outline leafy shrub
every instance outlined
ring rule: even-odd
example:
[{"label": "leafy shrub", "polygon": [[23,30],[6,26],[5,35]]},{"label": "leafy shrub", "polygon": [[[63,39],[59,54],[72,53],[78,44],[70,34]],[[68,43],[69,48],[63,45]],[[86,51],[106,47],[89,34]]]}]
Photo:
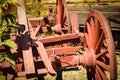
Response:
[{"label": "leafy shrub", "polygon": [[[14,15],[12,14],[15,12],[16,8],[18,5],[17,0],[0,0],[0,45],[5,45],[9,47],[10,48],[14,48],[15,47],[15,43],[10,39],[9,34],[10,30],[13,29],[18,28],[18,25],[16,23],[16,19]],[[0,62],[4,62],[2,61],[6,60],[12,64],[14,66],[15,66],[15,62],[12,55],[10,51],[5,51],[7,52],[4,52],[3,56],[0,57]]]}]

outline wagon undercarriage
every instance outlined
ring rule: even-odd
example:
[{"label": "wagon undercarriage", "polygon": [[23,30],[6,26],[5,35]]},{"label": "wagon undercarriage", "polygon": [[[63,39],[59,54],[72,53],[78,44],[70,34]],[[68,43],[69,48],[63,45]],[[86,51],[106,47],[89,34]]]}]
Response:
[{"label": "wagon undercarriage", "polygon": [[[22,27],[21,29],[12,31],[12,34],[19,34],[16,36],[12,36],[11,39],[15,41],[16,45],[16,49],[11,49],[11,50],[16,61],[17,66],[16,64],[15,72],[17,76],[24,76],[31,77],[35,76],[39,74],[44,74],[49,73],[52,75],[56,74],[57,69],[64,69],[68,67],[72,67],[78,69],[79,71],[81,66],[82,66],[86,69],[87,73],[87,76],[88,80],[98,80],[96,79],[103,80],[117,80],[117,72],[116,61],[114,44],[110,28],[107,21],[103,15],[98,11],[95,10],[90,12],[87,17],[84,28],[84,32],[80,32],[80,28],[79,27],[77,18],[78,18],[76,13],[73,13],[69,16],[67,9],[66,2],[63,0],[56,0],[56,11],[55,18],[52,16],[42,19],[37,18],[33,19],[27,19],[25,11],[24,1],[22,0],[18,0],[18,4],[19,2],[21,6],[17,7],[18,13],[18,22]],[[43,37],[38,36],[45,33],[55,33],[55,36]],[[48,23],[52,23],[56,24],[51,27],[46,27],[47,22]],[[7,73],[9,74],[7,79],[14,78],[12,77],[16,75]]]}]

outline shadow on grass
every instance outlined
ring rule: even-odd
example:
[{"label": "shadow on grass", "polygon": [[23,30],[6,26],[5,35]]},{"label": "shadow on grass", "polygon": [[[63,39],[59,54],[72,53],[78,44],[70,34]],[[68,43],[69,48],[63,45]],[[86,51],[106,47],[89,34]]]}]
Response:
[{"label": "shadow on grass", "polygon": [[60,70],[57,70],[57,75],[56,80],[63,80],[62,77],[62,72],[64,71]]},{"label": "shadow on grass", "polygon": [[45,80],[44,77],[46,75],[39,75],[38,78],[38,80]]}]

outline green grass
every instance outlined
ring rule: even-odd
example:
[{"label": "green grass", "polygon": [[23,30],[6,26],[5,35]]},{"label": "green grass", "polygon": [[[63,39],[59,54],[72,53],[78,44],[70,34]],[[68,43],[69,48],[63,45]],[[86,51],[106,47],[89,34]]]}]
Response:
[{"label": "green grass", "polygon": [[6,77],[4,76],[0,76],[0,80],[6,80]]},{"label": "green grass", "polygon": [[43,79],[34,78],[28,79],[25,77],[19,77],[14,79],[17,80],[57,80],[55,79],[59,78],[59,80],[75,80],[87,80],[86,74],[86,70],[82,68],[81,70],[76,70],[68,71],[64,71],[63,70],[61,79],[59,75],[58,76],[57,78],[57,74],[54,76],[50,76],[52,75],[48,74],[45,76],[43,76]]},{"label": "green grass", "polygon": [[[61,76],[62,80],[87,80],[87,77],[85,68],[80,69],[82,70],[77,70],[67,71],[63,71],[62,74],[62,78]],[[118,79],[116,80],[120,80],[120,55],[115,56],[117,57],[117,67],[118,67],[117,71],[118,71],[117,75]],[[58,75],[52,76],[49,74],[48,74],[42,78],[45,78],[43,79],[38,79],[38,80],[50,80],[56,80],[57,76]],[[24,77],[20,77],[15,79],[16,80],[37,80],[36,78],[27,79]],[[5,80],[5,77],[4,76],[0,76],[0,80]],[[59,75],[59,77],[60,77],[60,76]]]},{"label": "green grass", "polygon": [[25,77],[17,77],[19,78],[15,78],[15,80],[37,80],[37,78],[34,78],[28,79]]},{"label": "green grass", "polygon": [[[63,71],[62,74],[62,78],[61,76],[62,80],[87,80],[86,71],[83,67],[81,70],[77,70],[67,71]],[[56,76],[52,76],[48,74],[49,75],[44,76],[44,79],[47,80],[56,80],[57,76],[56,74]],[[60,77],[60,76],[59,75],[59,77]]]}]

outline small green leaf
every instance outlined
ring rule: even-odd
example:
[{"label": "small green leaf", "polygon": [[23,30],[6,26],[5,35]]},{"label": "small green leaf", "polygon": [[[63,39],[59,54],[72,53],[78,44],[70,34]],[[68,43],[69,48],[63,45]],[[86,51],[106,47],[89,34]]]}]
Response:
[{"label": "small green leaf", "polygon": [[[20,27],[16,24],[16,19],[12,12],[14,12],[15,11],[17,6],[19,6],[19,3],[18,5],[17,0],[0,0],[0,45],[6,45],[11,48],[15,48],[15,43],[11,40],[10,39],[9,33],[11,29],[18,28]],[[2,56],[0,56],[0,62],[4,61],[6,59],[8,61],[14,66],[16,65],[15,62],[15,61],[12,55],[9,50],[3,53],[5,54]]]},{"label": "small green leaf", "polygon": [[2,8],[7,9],[8,7],[8,3],[6,1],[2,6]]},{"label": "small green leaf", "polygon": [[0,18],[2,15],[3,11],[0,5]]},{"label": "small green leaf", "polygon": [[6,57],[4,58],[14,66],[16,66],[15,60],[8,58],[10,57]]},{"label": "small green leaf", "polygon": [[5,57],[3,56],[1,56],[0,59],[0,63],[4,61]]},{"label": "small green leaf", "polygon": [[4,52],[4,54],[5,60],[6,60],[12,64],[14,66],[16,66],[16,64],[12,54],[9,52]]},{"label": "small green leaf", "polygon": [[6,45],[10,47],[11,48],[15,48],[15,44],[14,41],[13,41],[9,39],[4,41],[4,45]]}]

